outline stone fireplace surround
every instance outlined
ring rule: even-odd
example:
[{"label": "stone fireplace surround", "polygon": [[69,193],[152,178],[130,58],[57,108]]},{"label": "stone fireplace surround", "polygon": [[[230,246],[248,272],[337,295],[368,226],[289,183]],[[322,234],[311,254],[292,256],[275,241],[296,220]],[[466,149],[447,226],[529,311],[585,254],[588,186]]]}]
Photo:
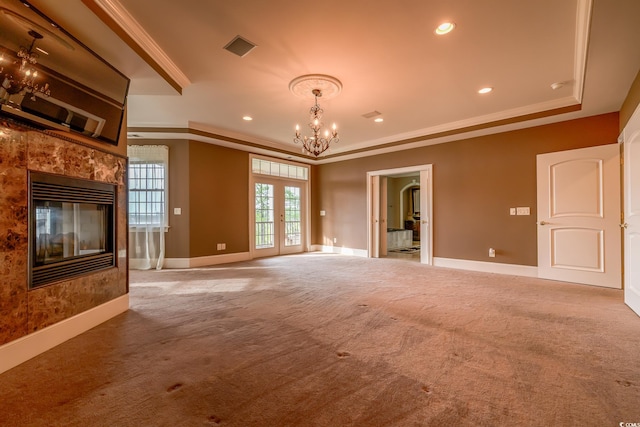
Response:
[{"label": "stone fireplace surround", "polygon": [[[126,214],[126,158],[68,138],[58,136],[51,132],[35,130],[0,119],[0,373],[128,309],[127,239]],[[28,171],[35,171],[116,184],[116,267],[29,290],[28,281]]]}]

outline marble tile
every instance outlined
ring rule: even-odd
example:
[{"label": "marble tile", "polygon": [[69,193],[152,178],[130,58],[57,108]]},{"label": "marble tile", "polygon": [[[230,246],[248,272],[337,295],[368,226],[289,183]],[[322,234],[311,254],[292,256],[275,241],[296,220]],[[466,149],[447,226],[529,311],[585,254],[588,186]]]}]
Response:
[{"label": "marble tile", "polygon": [[[0,345],[9,342],[102,304],[128,292],[126,213],[125,159],[93,148],[71,142],[37,131],[25,130],[18,126],[3,126],[0,121],[0,326]],[[118,199],[116,248],[118,266],[77,278],[30,290],[28,288],[28,170],[37,171],[118,184]]]},{"label": "marble tile", "polygon": [[95,180],[96,178],[96,169],[95,154],[96,150],[80,145],[69,143],[67,143],[67,147],[64,151],[64,174],[73,177]]},{"label": "marble tile", "polygon": [[26,166],[26,132],[25,132],[0,125],[0,173],[11,168],[20,168],[24,169]]},{"label": "marble tile", "polygon": [[0,251],[0,325],[0,345],[9,342],[28,334],[27,325],[28,313],[27,306],[27,252],[26,245],[10,252]]},{"label": "marble tile", "polygon": [[32,170],[57,174],[64,175],[65,169],[65,145],[71,145],[71,143],[58,139],[36,131],[29,131],[28,135],[27,160],[27,167]]},{"label": "marble tile", "polygon": [[119,283],[119,270],[115,267],[95,273],[31,290],[28,294],[29,315],[28,320],[28,332],[31,333],[78,314],[109,301],[124,294]]}]

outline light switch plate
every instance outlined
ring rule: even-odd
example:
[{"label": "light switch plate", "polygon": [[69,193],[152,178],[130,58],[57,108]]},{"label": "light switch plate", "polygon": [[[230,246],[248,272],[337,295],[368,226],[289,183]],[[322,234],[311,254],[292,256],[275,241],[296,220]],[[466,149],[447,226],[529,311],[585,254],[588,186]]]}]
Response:
[{"label": "light switch plate", "polygon": [[530,215],[530,207],[517,207],[516,210],[517,215]]},{"label": "light switch plate", "polygon": [[181,215],[181,208],[174,208],[174,215]]},{"label": "light switch plate", "polygon": [[326,211],[325,210],[321,210],[320,212],[320,216],[324,216],[326,215]]},{"label": "light switch plate", "polygon": [[516,215],[516,208],[510,208],[510,215]]}]

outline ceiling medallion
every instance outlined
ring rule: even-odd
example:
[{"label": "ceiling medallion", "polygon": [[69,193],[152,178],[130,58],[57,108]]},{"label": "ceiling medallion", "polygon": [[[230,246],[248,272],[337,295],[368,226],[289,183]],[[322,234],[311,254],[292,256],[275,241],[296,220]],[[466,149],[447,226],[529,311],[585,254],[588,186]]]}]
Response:
[{"label": "ceiling medallion", "polygon": [[334,122],[331,131],[325,130],[324,136],[321,136],[321,130],[323,126],[322,119],[323,110],[318,103],[318,97],[331,98],[337,96],[340,92],[342,88],[341,82],[335,78],[328,75],[307,75],[301,76],[291,81],[289,88],[292,93],[302,97],[313,97],[315,102],[309,111],[310,115],[310,121],[308,124],[313,134],[311,137],[301,136],[299,125],[296,125],[294,143],[300,143],[304,152],[317,157],[328,149],[332,143],[339,143],[338,132]]}]

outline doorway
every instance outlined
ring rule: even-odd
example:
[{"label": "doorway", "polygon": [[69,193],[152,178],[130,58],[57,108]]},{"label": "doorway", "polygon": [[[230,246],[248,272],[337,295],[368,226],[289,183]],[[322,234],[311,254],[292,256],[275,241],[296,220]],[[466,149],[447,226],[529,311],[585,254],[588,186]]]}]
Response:
[{"label": "doorway", "polygon": [[303,185],[299,182],[259,178],[254,185],[254,198],[255,202],[254,221],[254,241],[253,245],[254,257],[272,256],[302,252],[304,247],[304,214],[303,209],[305,193]]},{"label": "doorway", "polygon": [[250,246],[252,258],[282,255],[308,251],[309,233],[308,225],[309,221],[308,191],[309,187],[309,167],[305,165],[265,158],[261,156],[252,155],[250,159],[251,163],[250,182]]},{"label": "doorway", "polygon": [[368,257],[385,257],[399,249],[409,249],[404,253],[415,254],[406,258],[415,260],[425,264],[432,264],[432,165],[422,165],[409,167],[367,172],[368,239]]}]

